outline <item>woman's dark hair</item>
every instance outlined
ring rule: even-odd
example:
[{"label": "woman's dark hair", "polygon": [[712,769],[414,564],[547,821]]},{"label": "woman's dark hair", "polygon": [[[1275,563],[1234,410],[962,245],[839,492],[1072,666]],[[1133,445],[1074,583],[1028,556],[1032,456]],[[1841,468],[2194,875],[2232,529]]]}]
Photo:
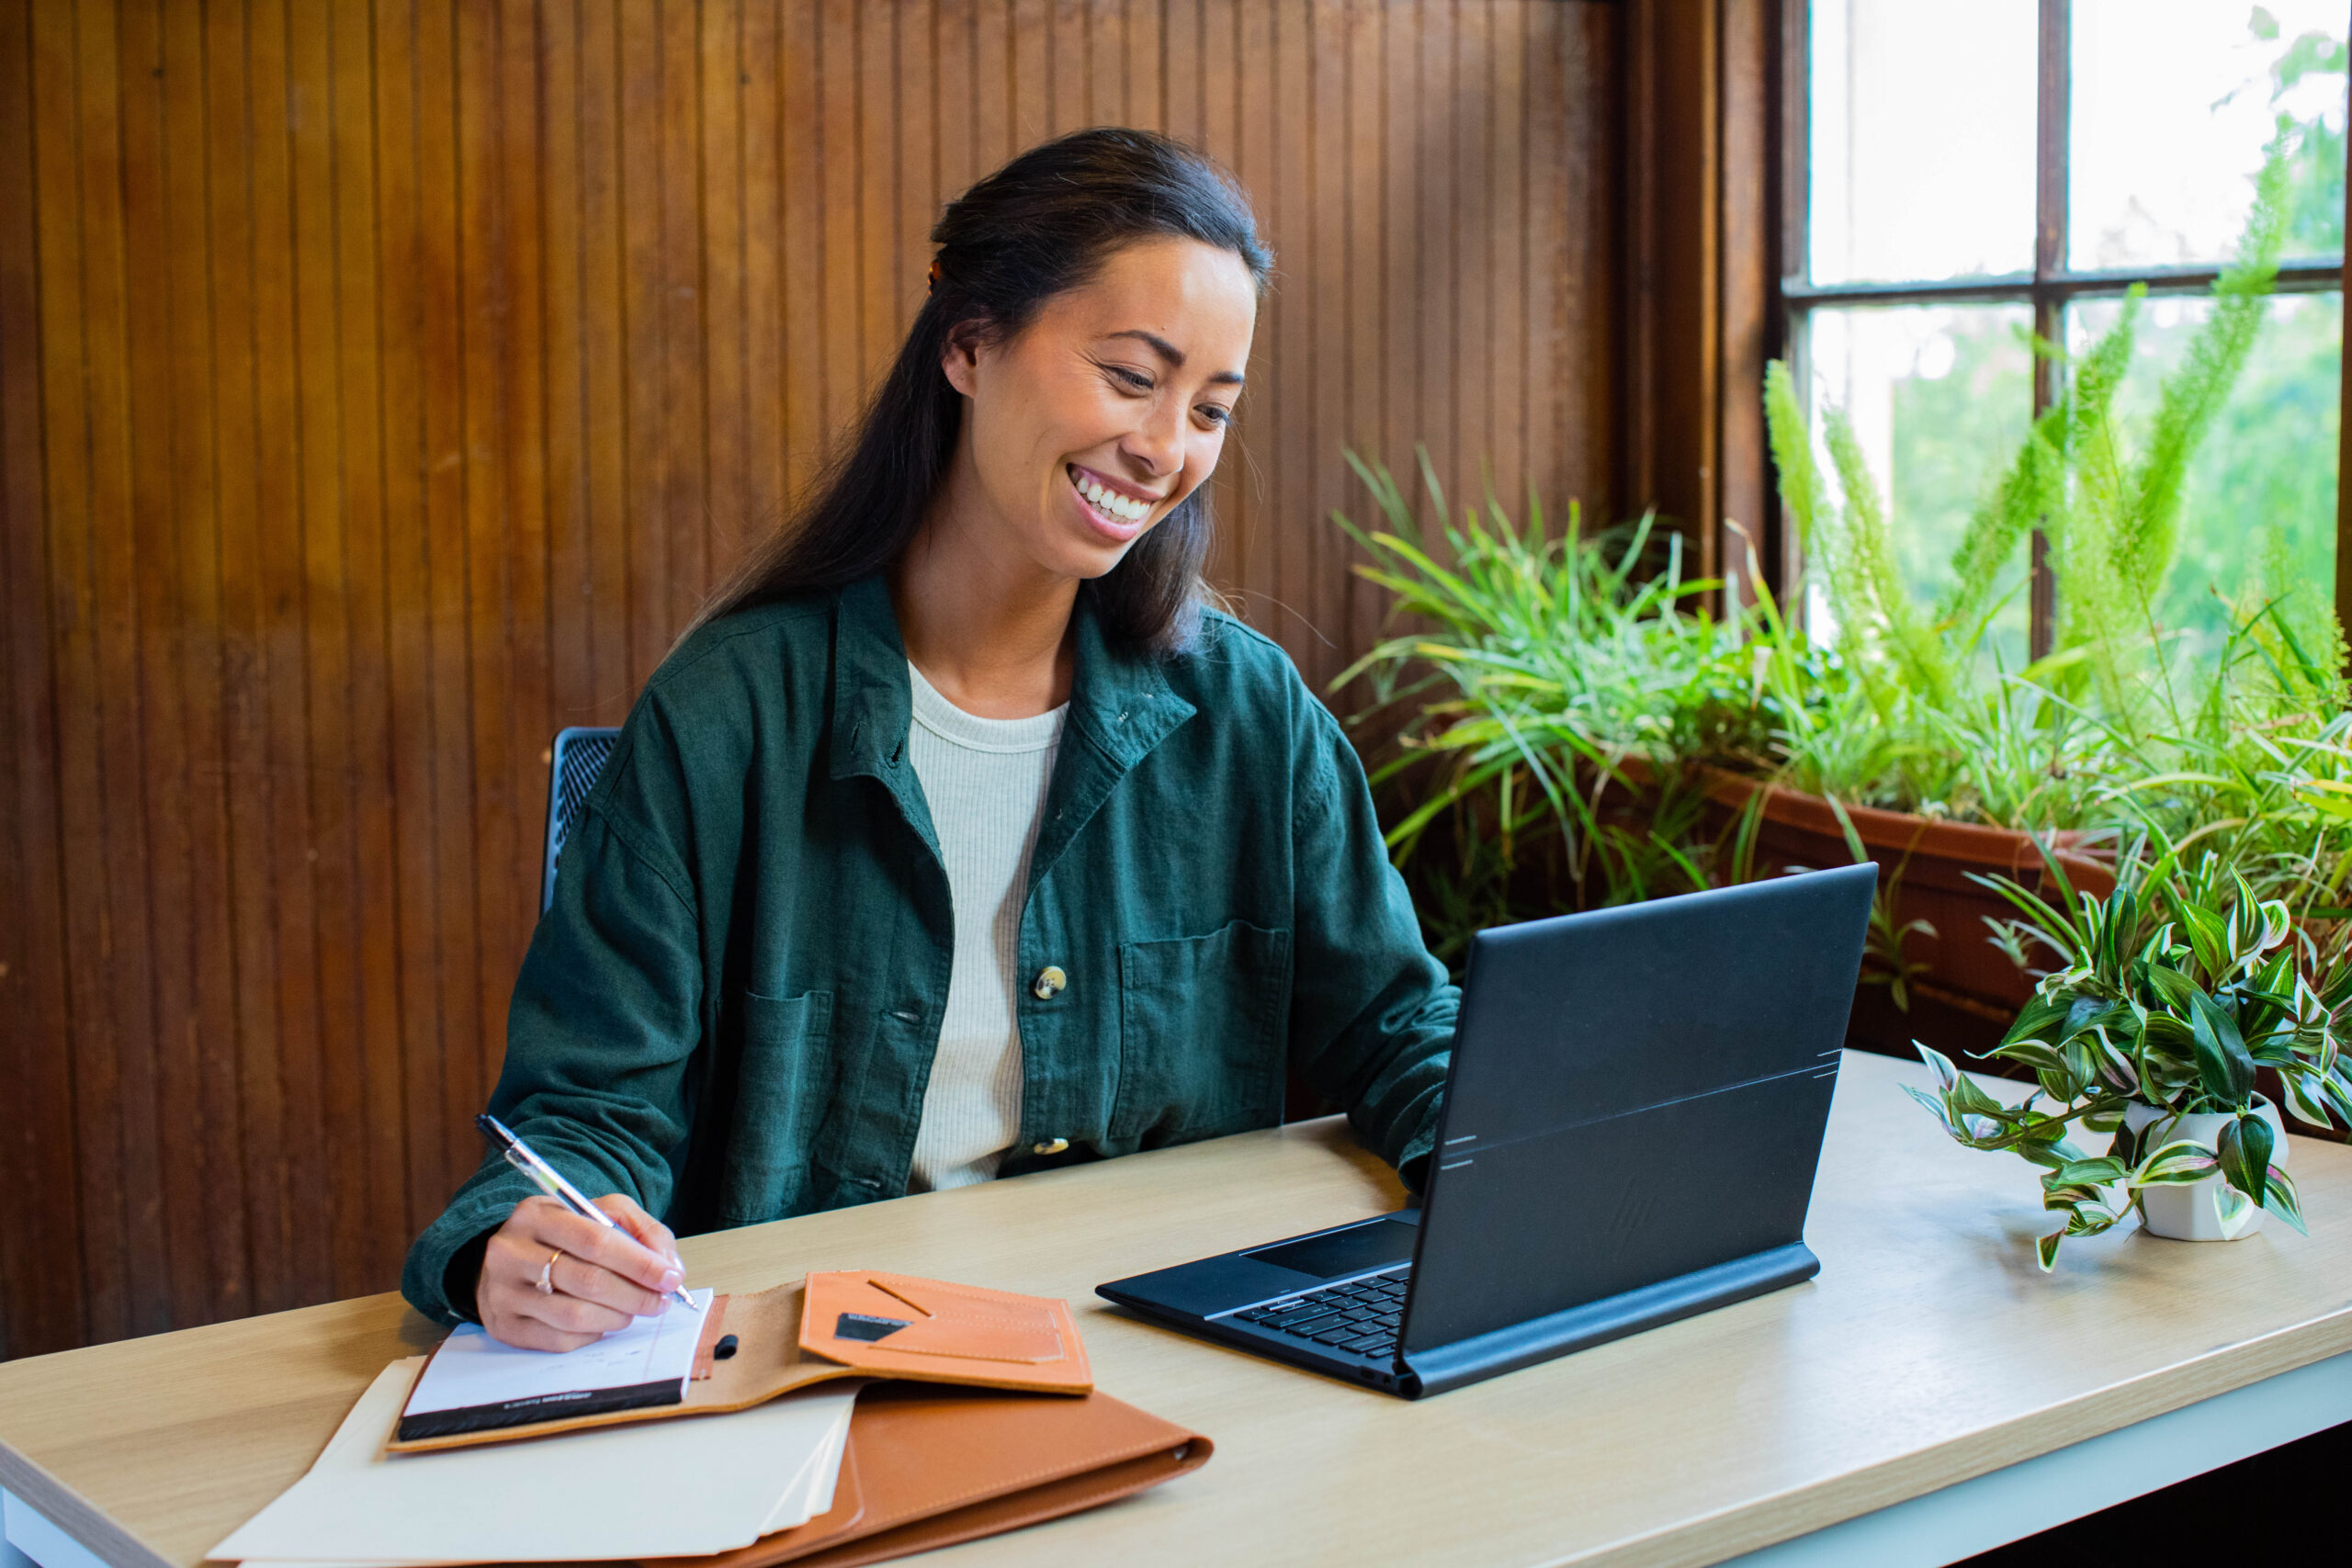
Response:
[{"label": "woman's dark hair", "polygon": [[[954,455],[963,398],[946,379],[941,362],[957,334],[994,343],[1019,333],[1050,297],[1090,281],[1114,250],[1153,237],[1188,238],[1237,254],[1262,291],[1272,265],[1242,188],[1218,164],[1184,143],[1146,130],[1100,127],[1067,135],[1025,152],[949,203],[933,230],[933,288],[853,439],[827,467],[806,502],[718,588],[695,624],[793,592],[834,588],[880,570],[910,544]],[[1202,486],[1149,531],[1107,575],[1087,585],[1109,638],[1127,648],[1165,654],[1185,647],[1197,626],[1200,577],[1211,534],[1207,489]]]}]

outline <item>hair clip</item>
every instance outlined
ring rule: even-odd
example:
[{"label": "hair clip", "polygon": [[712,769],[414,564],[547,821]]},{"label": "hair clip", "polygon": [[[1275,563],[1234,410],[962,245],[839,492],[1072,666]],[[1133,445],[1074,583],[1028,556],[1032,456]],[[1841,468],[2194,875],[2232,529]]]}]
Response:
[{"label": "hair clip", "polygon": [[941,281],[942,270],[938,258],[934,256],[930,265],[928,274],[928,293],[935,294]]}]

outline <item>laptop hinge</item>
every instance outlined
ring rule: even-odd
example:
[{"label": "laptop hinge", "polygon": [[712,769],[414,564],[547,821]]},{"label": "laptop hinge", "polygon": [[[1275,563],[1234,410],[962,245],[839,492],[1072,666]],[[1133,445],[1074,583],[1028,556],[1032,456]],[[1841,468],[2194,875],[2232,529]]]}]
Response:
[{"label": "laptop hinge", "polygon": [[1399,1391],[1408,1398],[1432,1394],[1804,1281],[1819,1270],[1819,1260],[1800,1242],[1679,1276],[1668,1280],[1442,1346],[1403,1352],[1398,1359]]}]

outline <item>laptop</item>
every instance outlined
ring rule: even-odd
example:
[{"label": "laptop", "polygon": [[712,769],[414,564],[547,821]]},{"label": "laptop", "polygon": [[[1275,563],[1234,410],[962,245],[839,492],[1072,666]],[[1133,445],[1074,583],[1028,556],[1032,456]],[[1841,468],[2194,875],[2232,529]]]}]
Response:
[{"label": "laptop", "polygon": [[1803,1235],[1878,874],[1867,863],[1485,931],[1474,937],[1436,1143],[1419,1207],[1105,1283],[1097,1293],[1148,1318],[1250,1352],[1410,1398],[1431,1394],[1809,1280],[1820,1268]]}]

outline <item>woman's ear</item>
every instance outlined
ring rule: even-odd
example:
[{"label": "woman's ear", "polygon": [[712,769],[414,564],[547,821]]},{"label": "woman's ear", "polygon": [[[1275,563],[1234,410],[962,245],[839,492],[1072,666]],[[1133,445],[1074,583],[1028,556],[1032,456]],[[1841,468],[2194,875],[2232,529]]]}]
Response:
[{"label": "woman's ear", "polygon": [[968,398],[976,396],[977,366],[980,346],[978,333],[972,330],[972,323],[966,321],[950,329],[941,362],[944,374],[956,391]]}]

